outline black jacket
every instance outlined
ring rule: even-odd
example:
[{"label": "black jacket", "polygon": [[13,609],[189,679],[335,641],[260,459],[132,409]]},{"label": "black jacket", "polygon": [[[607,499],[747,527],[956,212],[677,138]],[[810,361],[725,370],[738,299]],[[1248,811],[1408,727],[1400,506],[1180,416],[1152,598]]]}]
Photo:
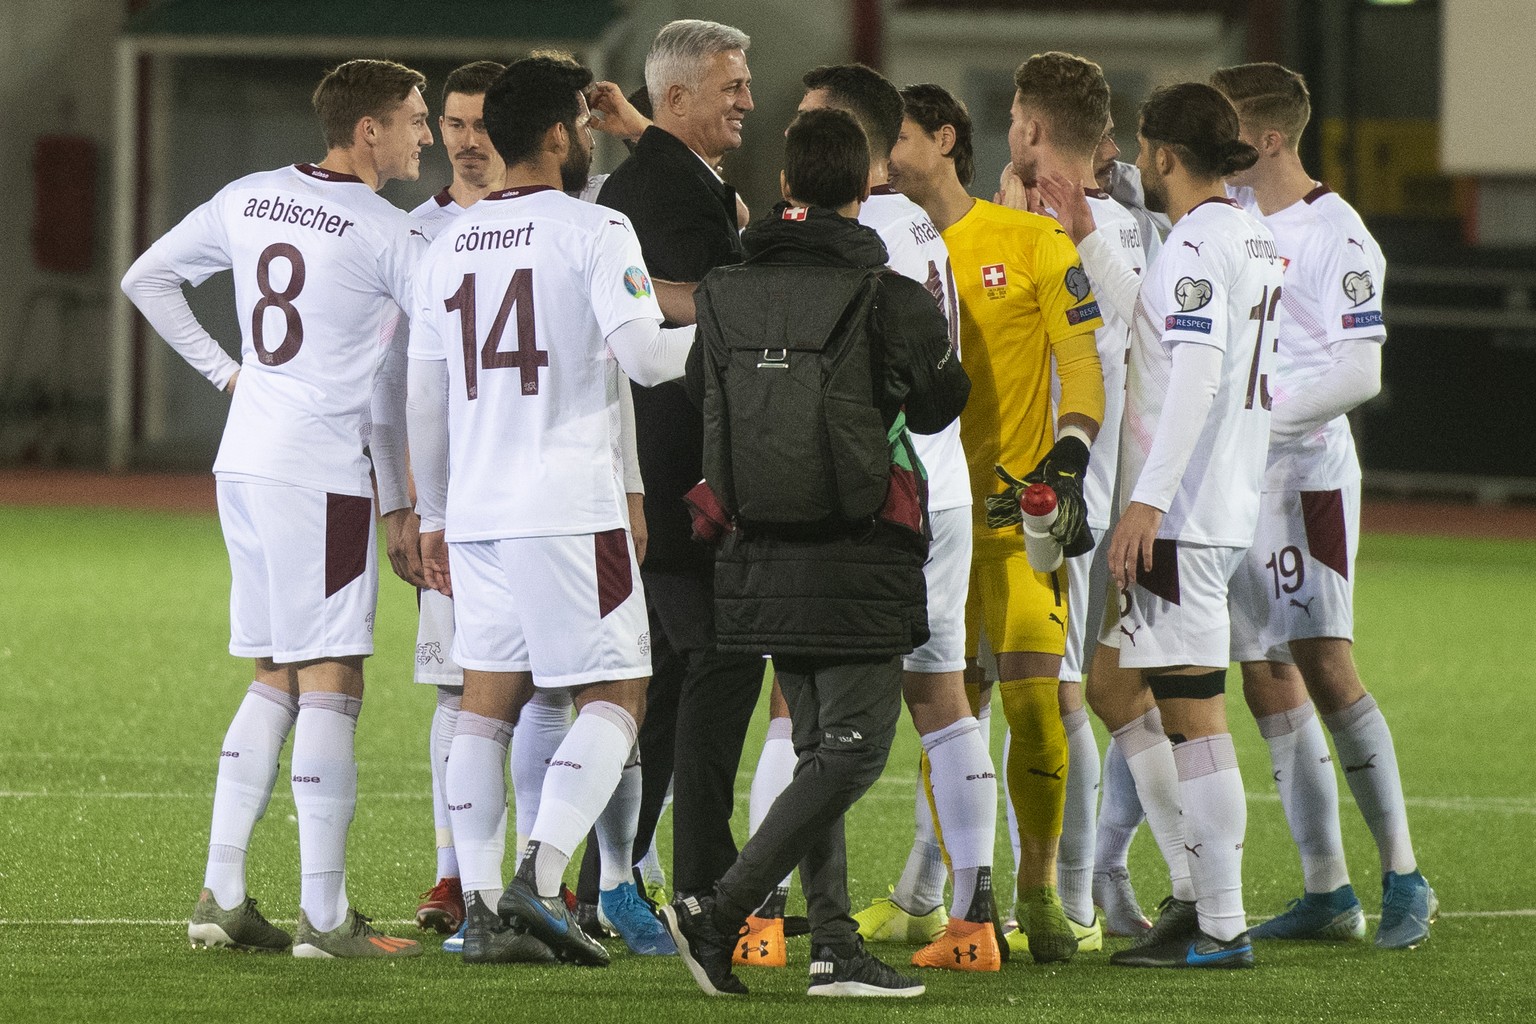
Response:
[{"label": "black jacket", "polygon": [[[717,552],[715,574],[715,628],[720,649],[823,658],[881,658],[907,653],[927,639],[926,596],[922,567],[926,545],[877,519],[807,538],[803,532],[743,527],[728,534]],[[743,234],[747,263],[706,277],[699,291],[699,340],[689,358],[686,381],[691,396],[702,405],[706,386],[703,350],[731,318],[780,323],[786,333],[817,326],[797,324],[794,291],[816,288],[828,268],[880,268],[887,262],[887,253],[876,232],[827,210],[813,208],[804,220],[785,220],[782,206]],[[911,429],[931,434],[960,415],[970,384],[951,346],[947,324],[930,294],[920,284],[888,271],[880,278],[871,355],[874,400],[888,428],[904,408]],[[772,310],[753,307],[737,284],[745,275],[772,275],[775,290],[789,297]]]},{"label": "black jacket", "polygon": [[[599,194],[598,202],[627,215],[636,230],[648,271],[659,279],[686,282],[700,281],[713,268],[739,262],[744,254],[737,228],[736,192],[720,181],[682,141],[654,125],[642,135],[632,155],[609,176]],[[682,497],[702,476],[702,419],[677,382],[668,382],[653,388],[633,387],[639,462],[646,490],[644,502],[649,538],[645,568],[649,571],[709,571],[710,552],[691,542],[688,514]]]}]

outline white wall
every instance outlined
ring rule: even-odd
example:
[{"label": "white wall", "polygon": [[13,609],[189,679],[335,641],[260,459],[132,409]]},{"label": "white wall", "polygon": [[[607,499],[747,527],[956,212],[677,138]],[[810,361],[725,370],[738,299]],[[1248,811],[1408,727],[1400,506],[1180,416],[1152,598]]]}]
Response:
[{"label": "white wall", "polygon": [[1530,130],[1531,111],[1536,108],[1536,62],[1530,50],[1536,35],[1536,4],[1528,0],[1443,0],[1443,23],[1441,155],[1444,172],[1451,174],[1536,175],[1536,133]]}]

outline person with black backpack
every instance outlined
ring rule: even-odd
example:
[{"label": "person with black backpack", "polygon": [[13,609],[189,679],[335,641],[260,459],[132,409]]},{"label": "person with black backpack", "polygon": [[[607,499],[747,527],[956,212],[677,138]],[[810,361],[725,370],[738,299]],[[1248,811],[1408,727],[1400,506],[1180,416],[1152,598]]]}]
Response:
[{"label": "person with black backpack", "polygon": [[695,980],[708,994],[745,994],[746,988],[731,971],[733,946],[746,918],[797,864],[806,894],[813,949],[809,995],[916,996],[925,988],[865,952],[850,914],[842,817],[884,768],[901,706],[901,657],[928,638],[923,566],[928,540],[924,477],[907,431],[937,432],[959,415],[970,389],[942,315],[923,286],[889,270],[880,236],[854,219],[866,194],[870,147],[852,116],[830,109],[803,112],[786,133],[785,202],[743,234],[747,262],[711,271],[697,290],[698,342],[690,356],[686,384],[704,412],[704,482],[689,495],[699,536],[719,538],[715,567],[715,627],[720,650],[771,655],[790,706],[798,765],[794,778],[711,894],[683,897],[661,911]]}]

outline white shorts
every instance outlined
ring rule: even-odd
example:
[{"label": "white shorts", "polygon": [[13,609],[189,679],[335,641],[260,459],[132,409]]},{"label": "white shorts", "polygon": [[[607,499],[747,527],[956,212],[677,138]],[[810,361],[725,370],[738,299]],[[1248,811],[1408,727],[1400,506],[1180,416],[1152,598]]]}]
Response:
[{"label": "white shorts", "polygon": [[1284,491],[1263,493],[1255,541],[1231,582],[1232,659],[1241,662],[1262,660],[1292,662],[1287,641],[1323,637],[1353,640],[1353,577],[1359,537],[1360,487],[1358,482],[1333,491]]},{"label": "white shorts", "polygon": [[218,511],[231,566],[230,653],[236,657],[269,658],[279,664],[371,654],[378,587],[373,502],[369,497],[334,494],[280,483],[221,478],[217,482]]},{"label": "white shorts", "polygon": [[1091,665],[1092,654],[1091,646],[1096,642],[1106,603],[1109,583],[1107,545],[1104,541],[1105,529],[1090,528],[1096,545],[1090,553],[1067,560],[1068,592],[1068,621],[1066,646],[1059,677],[1062,682],[1083,682],[1086,665]]},{"label": "white shorts", "polygon": [[463,687],[463,671],[452,659],[452,648],[454,637],[454,600],[432,589],[418,590],[418,627],[414,679],[417,683],[449,687]]},{"label": "white shorts", "polygon": [[463,668],[492,672],[532,672],[536,686],[551,689],[650,676],[650,637],[642,584],[629,531],[621,529],[595,534],[523,538],[449,543],[456,632],[452,660]]},{"label": "white shorts", "polygon": [[961,671],[965,666],[965,611],[972,555],[971,510],[969,506],[938,510],[930,515],[932,539],[924,568],[927,596],[927,613],[930,636],[927,642],[904,658],[903,665],[905,671],[932,674]]},{"label": "white shorts", "polygon": [[1107,610],[1099,642],[1118,648],[1121,668],[1162,668],[1190,665],[1224,669],[1229,664],[1230,626],[1228,614],[1228,583],[1245,554],[1244,549],[1177,543],[1158,539],[1154,547],[1152,572],[1144,574],[1130,592],[1117,595],[1118,619]]}]

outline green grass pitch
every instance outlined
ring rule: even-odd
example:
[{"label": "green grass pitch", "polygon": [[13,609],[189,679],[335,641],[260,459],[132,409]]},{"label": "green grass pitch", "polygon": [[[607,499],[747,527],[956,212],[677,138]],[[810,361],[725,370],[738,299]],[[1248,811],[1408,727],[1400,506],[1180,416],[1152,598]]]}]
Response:
[{"label": "green grass pitch", "polygon": [[[1430,943],[1413,952],[1383,952],[1366,945],[1260,946],[1258,970],[1228,974],[1111,970],[1104,954],[1083,955],[1065,966],[1008,965],[999,977],[928,973],[928,995],[914,1002],[805,1000],[806,941],[792,940],[790,970],[743,972],[754,993],[748,1000],[705,1000],[678,962],[616,954],[611,969],[471,968],[439,952],[433,935],[424,958],[400,963],[308,961],[188,949],[184,924],[200,885],[216,752],[249,670],[226,654],[228,568],[215,519],[102,510],[0,510],[0,1021],[540,1021],[841,1020],[1295,1022],[1536,1020],[1536,867],[1536,787],[1531,614],[1536,605],[1536,543],[1366,536],[1359,561],[1358,628],[1361,671],[1394,726],[1418,856],[1444,908]],[[415,610],[407,587],[386,578],[359,737],[360,797],[350,845],[349,891],[355,903],[397,934],[410,935],[417,893],[434,881],[426,736],[433,692],[410,682]],[[1239,701],[1231,711],[1251,806],[1244,869],[1249,914],[1274,913],[1301,890],[1300,868],[1281,815],[1262,742]],[[916,739],[905,725],[885,777],[849,816],[850,873],[856,905],[885,892],[909,845]],[[252,845],[251,888],[271,917],[291,922],[297,912],[297,843],[289,788],[280,784]],[[1369,914],[1377,910],[1379,869],[1367,831],[1341,785],[1350,870]],[[1163,896],[1165,870],[1145,833],[1132,851],[1132,870],[1146,905]],[[760,718],[741,776],[738,830],[745,830],[745,795],[761,732]],[[887,946],[877,950],[899,964],[909,952]]]}]

